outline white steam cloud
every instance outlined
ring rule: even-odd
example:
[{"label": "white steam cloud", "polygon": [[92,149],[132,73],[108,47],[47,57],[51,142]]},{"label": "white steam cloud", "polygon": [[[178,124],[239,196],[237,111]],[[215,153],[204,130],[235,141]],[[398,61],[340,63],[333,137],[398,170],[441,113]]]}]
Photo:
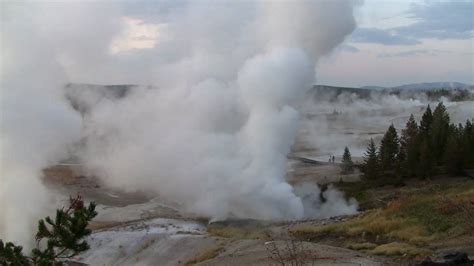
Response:
[{"label": "white steam cloud", "polygon": [[[297,133],[299,116],[296,109],[305,92],[314,84],[314,62],[341,42],[354,27],[351,2],[300,2],[258,3],[254,5],[217,5],[212,8],[197,2],[170,12],[167,35],[176,37],[162,44],[168,52],[169,61],[157,66],[158,71],[155,90],[135,89],[124,99],[100,104],[87,117],[86,131],[87,147],[82,157],[85,165],[107,179],[109,184],[131,189],[153,189],[166,198],[182,204],[186,210],[217,219],[236,217],[267,219],[300,218],[305,215],[301,199],[294,194],[291,186],[284,180],[286,157]],[[327,12],[346,13],[347,21],[328,16]],[[196,33],[190,34],[193,25],[197,25]],[[191,43],[192,47],[181,48],[183,44]],[[240,17],[248,18],[241,22]]]},{"label": "white steam cloud", "polygon": [[360,160],[366,150],[368,142],[372,137],[377,143],[381,140],[389,125],[393,123],[400,133],[405,126],[411,113],[415,118],[419,122],[429,103],[433,110],[441,100],[447,108],[452,123],[464,123],[474,116],[474,107],[471,102],[462,102],[450,101],[447,97],[429,98],[424,91],[406,91],[397,96],[384,91],[367,91],[367,95],[362,96],[355,93],[345,92],[337,94],[324,91],[312,90],[308,94],[300,110],[302,117],[296,144],[307,149],[299,155],[323,160],[327,160],[329,153],[341,157],[345,146],[349,146],[353,159]]},{"label": "white steam cloud", "polygon": [[1,114],[0,131],[0,238],[28,246],[33,237],[32,229],[36,226],[37,219],[55,209],[57,197],[43,185],[41,179],[42,169],[68,157],[72,144],[81,138],[81,117],[64,98],[64,86],[71,78],[67,72],[72,70],[65,65],[66,60],[76,64],[98,64],[101,45],[104,40],[103,31],[99,29],[93,31],[89,30],[100,21],[93,13],[102,13],[103,7],[96,4],[89,6],[78,3],[51,3],[10,1],[1,1],[1,47],[0,110]]},{"label": "white steam cloud", "polygon": [[[86,168],[104,178],[108,184],[131,190],[152,189],[165,198],[181,204],[185,210],[217,219],[236,217],[269,219],[300,218],[305,215],[303,203],[284,178],[286,157],[297,133],[299,116],[297,109],[306,92],[314,83],[316,61],[337,46],[356,26],[352,15],[354,1],[298,1],[252,2],[188,1],[170,4],[162,3],[154,18],[161,30],[154,48],[111,53],[110,48],[116,36],[120,36],[126,10],[113,3],[1,3],[6,7],[2,16],[2,54],[8,54],[8,64],[2,66],[1,96],[2,100],[2,165],[0,195],[0,236],[25,242],[27,229],[41,213],[48,196],[40,181],[41,169],[67,156],[68,146],[82,137],[86,141],[83,149],[77,151]],[[153,84],[155,89],[135,88],[122,100],[102,100],[89,111],[82,125],[77,113],[73,113],[61,94],[61,86],[68,81],[76,82]]]},{"label": "white steam cloud", "polygon": [[1,71],[1,133],[0,216],[0,238],[11,239],[23,244],[31,240],[31,227],[35,225],[36,220],[53,199],[50,193],[42,184],[40,178],[42,169],[67,155],[69,144],[79,137],[81,125],[80,117],[64,100],[62,96],[62,87],[66,81],[66,77],[60,65],[54,60],[55,52],[51,47],[57,44],[45,32],[49,29],[35,29],[30,26],[36,23],[41,24],[41,20],[34,15],[41,7],[32,4],[31,9],[24,9],[14,4],[6,5],[2,4],[2,8],[7,8],[2,12],[1,41],[2,66]]}]

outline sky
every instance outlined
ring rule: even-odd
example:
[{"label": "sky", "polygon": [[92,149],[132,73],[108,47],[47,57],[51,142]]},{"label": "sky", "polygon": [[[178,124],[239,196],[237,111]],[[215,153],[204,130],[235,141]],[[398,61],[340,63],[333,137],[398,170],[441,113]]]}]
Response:
[{"label": "sky", "polygon": [[[317,84],[354,87],[377,85],[382,86],[396,86],[406,84],[424,82],[461,82],[474,85],[474,0],[460,1],[408,0],[347,0],[361,3],[355,8],[356,29],[346,37],[345,41],[326,56],[319,60],[316,69]],[[107,20],[99,17],[88,22],[99,36],[114,35],[110,44],[110,54],[115,55],[116,65],[133,57],[128,55],[134,54],[143,59],[135,60],[121,71],[128,73],[118,82],[150,84],[153,80],[145,80],[146,75],[139,74],[132,80],[124,80],[132,75],[126,68],[146,68],[151,64],[146,56],[139,55],[147,54],[171,37],[167,35],[167,24],[159,19],[167,14],[167,9],[178,7],[183,0],[130,0],[118,1],[121,10],[113,10],[120,13],[123,21],[119,32],[111,32],[118,28],[104,25],[103,29],[91,25]],[[80,62],[72,62],[65,54],[57,59],[72,72],[83,74],[70,82],[102,83],[98,78],[89,78],[101,75],[93,70],[87,71]],[[104,65],[102,56],[97,56],[97,65]],[[98,41],[92,41],[89,45],[103,45]],[[244,23],[246,18],[242,17],[240,23]],[[195,31],[199,31],[200,26],[195,26]],[[318,25],[314,25],[314,29],[318,31]],[[96,38],[101,41],[108,38]],[[104,3],[100,0],[91,2]],[[77,33],[86,36],[88,33]]]},{"label": "sky", "polygon": [[395,1],[373,0],[366,0],[363,5],[358,8],[355,15],[358,25],[355,31],[347,37],[345,43],[318,64],[317,71],[318,83],[322,84],[357,87],[367,85],[394,86],[405,84],[423,82],[452,81],[474,84],[474,1],[415,1],[399,0]]},{"label": "sky", "polygon": [[[474,85],[474,1],[431,1],[409,0],[365,0],[356,10],[355,15],[358,27],[345,41],[329,55],[319,61],[316,70],[318,84],[359,87],[368,85],[389,86],[423,82],[456,81]],[[126,30],[112,43],[112,53],[119,53],[136,49],[145,49],[152,48],[166,37],[166,25],[156,23],[154,19],[160,11],[161,5],[139,0],[139,5],[134,4],[126,5],[127,12],[130,16],[125,18]]]}]

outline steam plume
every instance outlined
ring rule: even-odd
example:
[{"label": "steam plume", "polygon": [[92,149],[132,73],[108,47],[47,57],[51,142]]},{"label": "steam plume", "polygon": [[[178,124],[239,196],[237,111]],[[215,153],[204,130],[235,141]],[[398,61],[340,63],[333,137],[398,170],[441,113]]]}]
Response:
[{"label": "steam plume", "polygon": [[[166,198],[177,202],[187,210],[219,219],[228,217],[277,218],[301,218],[304,214],[304,205],[284,180],[286,156],[294,140],[298,124],[298,105],[305,92],[314,82],[314,63],[334,48],[354,29],[353,1],[242,2],[185,1],[171,4],[163,3],[155,22],[162,26],[156,46],[152,49],[115,54],[110,52],[110,45],[123,28],[121,21],[127,12],[116,3],[46,3],[36,2],[2,3],[2,55],[8,55],[8,64],[2,65],[2,150],[0,236],[26,243],[28,230],[47,205],[49,192],[40,183],[41,169],[67,156],[68,146],[82,137],[86,138],[86,145],[79,153],[84,164],[89,170],[102,176],[108,184],[132,190],[151,188]],[[136,88],[126,99],[118,101],[102,101],[92,109],[82,125],[78,114],[73,112],[61,94],[62,84],[72,82],[153,84],[157,89]]]},{"label": "steam plume", "polygon": [[[76,3],[1,2],[1,51],[2,57],[0,86],[1,126],[0,142],[1,146],[0,177],[0,238],[25,245],[29,244],[33,237],[32,230],[36,224],[37,219],[53,208],[56,196],[43,186],[41,181],[42,169],[68,157],[69,146],[80,138],[81,126],[81,117],[63,97],[63,86],[70,78],[64,65],[66,58],[79,62],[85,58],[94,58],[81,56],[93,52],[88,45],[100,47],[99,43],[103,38],[85,43],[82,39],[98,33],[88,34],[89,26],[84,17],[91,15],[91,7]],[[93,23],[94,19],[87,22]]]},{"label": "steam plume", "polygon": [[[86,129],[87,148],[83,152],[83,163],[100,176],[104,176],[109,184],[130,189],[153,189],[166,198],[179,203],[187,210],[216,219],[232,217],[270,219],[287,219],[300,218],[305,215],[301,199],[294,194],[291,186],[284,180],[286,157],[297,133],[299,116],[297,109],[304,94],[314,83],[315,62],[339,43],[353,30],[352,3],[348,2],[300,2],[228,4],[191,3],[168,11],[166,23],[170,39],[157,45],[157,54],[162,48],[168,52],[167,60],[156,65],[155,90],[136,89],[123,100],[102,103],[92,110],[87,120]],[[343,18],[328,15],[340,11]]]}]

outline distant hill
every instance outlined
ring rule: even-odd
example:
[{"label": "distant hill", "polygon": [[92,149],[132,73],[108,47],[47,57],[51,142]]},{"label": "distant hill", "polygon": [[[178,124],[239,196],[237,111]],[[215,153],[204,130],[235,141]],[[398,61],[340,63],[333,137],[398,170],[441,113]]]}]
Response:
[{"label": "distant hill", "polygon": [[417,83],[409,84],[393,87],[371,86],[367,86],[361,87],[362,89],[383,90],[428,90],[451,89],[473,89],[474,87],[473,85],[457,82],[430,82],[428,83]]},{"label": "distant hill", "polygon": [[395,95],[403,99],[411,99],[418,98],[421,96],[425,96],[432,101],[439,101],[443,97],[444,97],[451,101],[474,101],[474,86],[455,82],[450,83],[446,82],[441,82],[437,83],[427,83],[411,84],[394,87],[367,86],[359,88],[330,86],[326,85],[315,85],[308,93],[316,102],[327,101],[337,101],[339,96],[342,94],[348,94],[355,95],[359,98],[364,99],[368,99],[374,94],[384,94]]},{"label": "distant hill", "polygon": [[[474,101],[474,86],[455,82],[439,82],[437,83],[426,83],[410,84],[389,88],[377,86],[366,86],[361,88],[349,87],[341,87],[325,85],[316,85],[308,92],[308,96],[313,98],[315,102],[332,102],[337,101],[339,96],[343,94],[355,95],[357,97],[363,99],[368,99],[375,94],[385,94],[396,95],[403,99],[419,98],[421,96],[425,97],[433,101],[439,101],[443,96],[451,101]],[[112,101],[119,101],[130,93],[133,89],[137,88],[158,89],[150,85],[145,87],[138,85],[127,84],[117,85],[107,85],[85,84],[71,83],[65,85],[65,95],[74,109],[84,115],[101,102],[105,100]]]}]

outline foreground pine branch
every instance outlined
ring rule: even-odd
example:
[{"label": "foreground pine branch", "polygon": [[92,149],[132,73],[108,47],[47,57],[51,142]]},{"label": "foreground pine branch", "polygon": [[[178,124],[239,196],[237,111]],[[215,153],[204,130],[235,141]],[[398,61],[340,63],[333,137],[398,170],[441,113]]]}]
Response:
[{"label": "foreground pine branch", "polygon": [[61,261],[73,257],[78,254],[89,249],[89,246],[84,238],[91,234],[91,230],[87,228],[88,224],[97,214],[95,210],[96,205],[92,202],[85,208],[84,203],[80,196],[70,197],[70,203],[68,209],[58,209],[54,220],[49,217],[42,219],[38,222],[38,230],[35,237],[36,241],[36,248],[32,249],[30,257],[23,254],[21,246],[17,246],[10,242],[4,243],[0,238],[0,265],[61,265]]}]

